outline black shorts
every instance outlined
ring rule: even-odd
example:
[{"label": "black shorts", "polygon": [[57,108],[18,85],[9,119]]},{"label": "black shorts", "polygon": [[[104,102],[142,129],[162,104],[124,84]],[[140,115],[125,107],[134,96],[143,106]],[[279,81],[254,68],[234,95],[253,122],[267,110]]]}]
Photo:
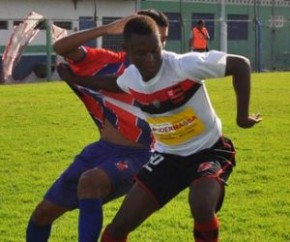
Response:
[{"label": "black shorts", "polygon": [[211,148],[203,150],[202,151],[185,157],[181,156],[156,152],[151,156],[150,160],[143,168],[137,176],[136,179],[147,190],[153,195],[160,207],[164,206],[168,202],[187,187],[194,181],[202,177],[213,177],[225,184],[232,171],[233,166],[235,166],[235,150],[233,145],[229,139],[225,138],[220,138]]}]

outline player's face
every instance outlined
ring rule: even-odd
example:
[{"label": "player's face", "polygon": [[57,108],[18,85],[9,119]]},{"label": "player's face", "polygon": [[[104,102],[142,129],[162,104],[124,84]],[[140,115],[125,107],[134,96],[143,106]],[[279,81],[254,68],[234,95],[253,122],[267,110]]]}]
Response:
[{"label": "player's face", "polygon": [[126,50],[132,64],[134,64],[138,69],[143,78],[144,81],[147,81],[151,79],[156,75],[160,68],[162,62],[161,57],[162,44],[161,43],[159,34],[155,33],[156,34],[140,35],[136,34],[132,34],[129,40],[126,45]]},{"label": "player's face", "polygon": [[198,28],[201,29],[204,27],[204,23],[200,23],[199,25],[198,23]]}]

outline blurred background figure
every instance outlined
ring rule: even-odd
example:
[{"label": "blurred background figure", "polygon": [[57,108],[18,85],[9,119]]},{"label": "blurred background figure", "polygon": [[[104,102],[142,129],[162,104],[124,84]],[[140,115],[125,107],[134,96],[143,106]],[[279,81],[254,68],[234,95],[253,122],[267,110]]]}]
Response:
[{"label": "blurred background figure", "polygon": [[203,20],[198,20],[197,24],[196,26],[192,28],[190,36],[189,44],[190,50],[200,52],[205,52],[209,50],[208,47],[208,41],[210,38],[207,28],[205,26],[205,21]]}]

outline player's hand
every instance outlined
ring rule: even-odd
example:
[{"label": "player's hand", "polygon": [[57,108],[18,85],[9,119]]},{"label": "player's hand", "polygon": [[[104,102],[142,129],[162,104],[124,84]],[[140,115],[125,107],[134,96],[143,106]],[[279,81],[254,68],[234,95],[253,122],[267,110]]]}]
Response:
[{"label": "player's hand", "polygon": [[75,76],[72,71],[68,64],[62,63],[60,63],[57,67],[57,71],[61,79],[67,82],[73,82],[75,77]]},{"label": "player's hand", "polygon": [[248,118],[245,119],[239,118],[238,117],[237,122],[238,126],[242,128],[250,128],[257,124],[258,123],[262,121],[261,115],[258,113],[250,115]]},{"label": "player's hand", "polygon": [[127,22],[131,19],[136,16],[136,14],[132,14],[132,15],[119,19],[107,25],[107,32],[108,32],[107,34],[115,35],[120,34],[124,33],[123,32],[124,27]]}]

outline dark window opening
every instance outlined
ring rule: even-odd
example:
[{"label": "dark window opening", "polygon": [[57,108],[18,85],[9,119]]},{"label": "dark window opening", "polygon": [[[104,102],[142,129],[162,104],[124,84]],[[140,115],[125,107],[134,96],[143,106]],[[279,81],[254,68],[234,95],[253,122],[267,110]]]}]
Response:
[{"label": "dark window opening", "polygon": [[247,40],[248,38],[248,15],[240,15],[230,14],[227,16],[228,20],[228,39],[231,40]]},{"label": "dark window opening", "polygon": [[180,41],[182,37],[181,36],[181,20],[180,13],[165,12],[164,14],[168,17],[169,23],[169,33],[168,40],[176,40]]},{"label": "dark window opening", "polygon": [[0,29],[3,30],[7,30],[8,28],[8,21],[5,21],[1,20],[0,23]]},{"label": "dark window opening", "polygon": [[[122,34],[118,35],[107,35],[103,36],[102,47],[108,49],[115,51],[119,51],[122,50],[123,36]],[[121,18],[113,17],[103,17],[103,25],[105,25],[110,23]]]},{"label": "dark window opening", "polygon": [[54,21],[54,24],[59,27],[67,30],[72,30],[72,22],[66,21]]}]

